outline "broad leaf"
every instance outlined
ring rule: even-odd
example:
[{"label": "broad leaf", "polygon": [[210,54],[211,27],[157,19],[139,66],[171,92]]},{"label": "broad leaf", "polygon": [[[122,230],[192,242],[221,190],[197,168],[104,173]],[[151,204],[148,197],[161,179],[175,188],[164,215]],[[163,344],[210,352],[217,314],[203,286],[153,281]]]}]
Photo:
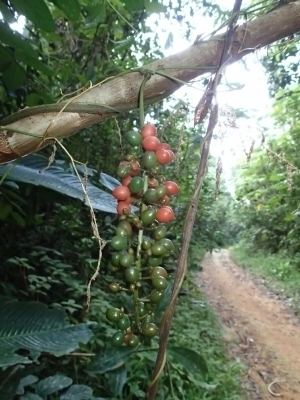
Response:
[{"label": "broad leaf", "polygon": [[[51,189],[68,196],[82,201],[87,205],[87,201],[84,196],[81,184],[77,177],[74,174],[68,173],[60,166],[55,163],[48,168],[47,169],[48,159],[40,155],[30,155],[14,163],[0,165],[0,176],[7,174],[7,178],[17,181],[32,184],[38,186],[42,186],[46,188]],[[91,202],[94,209],[116,214],[116,201],[113,196],[93,185],[89,183],[84,183]]]},{"label": "broad leaf", "polygon": [[36,27],[41,29],[47,32],[53,32],[55,27],[54,21],[47,5],[43,0],[34,1],[34,5],[31,1],[25,0],[10,0],[14,9],[20,14],[25,15],[25,17],[31,21]]},{"label": "broad leaf", "polygon": [[61,9],[68,18],[73,21],[76,22],[80,19],[80,6],[77,0],[62,0],[64,1],[58,0],[50,0],[57,8]]},{"label": "broad leaf", "polygon": [[124,365],[134,351],[134,350],[127,348],[108,348],[93,361],[89,367],[89,372],[97,374],[101,374],[118,369]]},{"label": "broad leaf", "polygon": [[33,384],[37,382],[39,379],[37,376],[33,375],[28,375],[26,376],[20,380],[16,393],[16,394],[20,395],[25,393],[24,388]]},{"label": "broad leaf", "polygon": [[18,33],[12,31],[6,23],[0,21],[0,40],[2,43],[11,47],[14,49],[14,55],[17,60],[23,62],[24,64],[28,64],[33,67],[46,74],[50,75],[51,71],[38,59],[39,55],[31,46],[28,41],[26,41],[24,37]]},{"label": "broad leaf", "polygon": [[196,374],[207,374],[208,370],[207,364],[205,359],[199,354],[193,350],[183,347],[173,347],[173,346],[168,349],[168,351],[172,358],[176,363],[180,364],[189,372]]},{"label": "broad leaf", "polygon": [[73,383],[72,379],[64,375],[57,374],[57,375],[50,376],[46,378],[41,380],[33,386],[35,388],[35,392],[39,395],[43,397],[50,395],[68,387]]},{"label": "broad leaf", "polygon": [[95,398],[93,395],[93,391],[89,386],[83,385],[79,385],[75,384],[70,387],[67,391],[67,392],[60,396],[60,400],[102,400],[99,398]]},{"label": "broad leaf", "polygon": [[[44,304],[33,302],[4,302],[0,304],[0,367],[7,367],[19,363],[27,364],[37,359],[41,352],[45,352],[50,353],[56,356],[67,354],[76,349],[80,343],[87,343],[91,337],[92,334],[87,324],[69,325],[65,319],[66,315],[63,311],[48,309]],[[26,355],[15,353],[20,350],[26,350],[30,353],[31,359]]]}]

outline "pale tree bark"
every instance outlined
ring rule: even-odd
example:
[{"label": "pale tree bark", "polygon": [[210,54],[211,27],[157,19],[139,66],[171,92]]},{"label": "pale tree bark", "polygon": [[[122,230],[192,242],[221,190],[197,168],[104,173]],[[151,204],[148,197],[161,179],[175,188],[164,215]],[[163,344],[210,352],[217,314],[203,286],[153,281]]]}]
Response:
[{"label": "pale tree bark", "polygon": [[[147,71],[151,74],[144,91],[145,101],[151,103],[158,101],[168,96],[181,86],[196,77],[208,72],[213,72],[219,64],[224,42],[224,36],[218,35],[206,41],[198,41],[184,51],[149,64],[138,70],[107,79],[104,83],[98,84],[67,102],[62,102],[57,104],[40,106],[24,109],[1,121],[0,136],[0,163],[7,162],[36,151],[50,143],[52,138],[61,139],[72,135],[87,127],[96,124],[121,112],[126,112],[137,107],[140,86]],[[300,31],[300,0],[289,3],[251,21],[241,25],[236,29],[229,62],[236,62],[247,54],[276,41]]]}]

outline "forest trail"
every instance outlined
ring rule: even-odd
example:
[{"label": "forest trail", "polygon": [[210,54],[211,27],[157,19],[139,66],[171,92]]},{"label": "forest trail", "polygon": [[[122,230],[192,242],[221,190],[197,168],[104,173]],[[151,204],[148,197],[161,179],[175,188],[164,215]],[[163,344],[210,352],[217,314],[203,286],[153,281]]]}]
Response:
[{"label": "forest trail", "polygon": [[206,294],[209,302],[216,312],[224,328],[224,337],[229,345],[230,353],[234,358],[239,359],[246,365],[246,375],[244,381],[248,399],[257,400],[281,399],[286,400],[300,400],[300,326],[299,322],[290,309],[273,294],[268,291],[262,284],[245,270],[237,266],[231,259],[227,250],[222,250],[205,256],[201,264],[204,270],[198,273],[198,284]]}]

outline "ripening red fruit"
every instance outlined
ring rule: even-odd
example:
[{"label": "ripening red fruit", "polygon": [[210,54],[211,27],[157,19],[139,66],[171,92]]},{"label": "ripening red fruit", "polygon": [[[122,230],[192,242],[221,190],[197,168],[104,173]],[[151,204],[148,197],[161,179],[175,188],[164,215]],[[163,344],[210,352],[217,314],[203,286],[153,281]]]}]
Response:
[{"label": "ripening red fruit", "polygon": [[160,204],[161,204],[165,206],[169,205],[170,201],[170,199],[168,195],[164,195],[160,200]]},{"label": "ripening red fruit", "polygon": [[148,136],[144,138],[142,142],[142,147],[143,145],[144,150],[149,151],[156,151],[160,143],[159,139],[155,136]]},{"label": "ripening red fruit", "polygon": [[150,123],[146,123],[148,124],[144,125],[141,131],[142,137],[145,138],[149,136],[156,136],[157,134],[157,129],[155,125]]},{"label": "ripening red fruit", "polygon": [[171,150],[171,148],[169,144],[167,143],[160,143],[157,147],[156,151],[157,150],[162,149]]},{"label": "ripening red fruit", "polygon": [[133,161],[129,164],[131,165],[130,175],[133,176],[137,176],[139,175],[141,170],[140,163],[137,161]]},{"label": "ripening red fruit", "polygon": [[164,185],[167,191],[167,194],[171,196],[173,195],[177,195],[179,192],[179,187],[177,183],[173,181],[166,181],[165,180]]},{"label": "ripening red fruit", "polygon": [[164,165],[165,164],[169,164],[172,160],[173,158],[171,153],[175,154],[170,150],[164,149],[160,149],[156,151],[156,156],[159,163],[160,164]]},{"label": "ripening red fruit", "polygon": [[117,211],[119,215],[128,215],[130,213],[131,209],[131,204],[127,201],[119,201],[117,207]]},{"label": "ripening red fruit", "polygon": [[159,185],[159,183],[157,179],[155,178],[149,178],[148,183],[148,187],[151,188],[157,188]]},{"label": "ripening red fruit", "polygon": [[132,179],[132,177],[130,176],[126,176],[126,177],[122,179],[122,185],[127,186],[128,186],[130,182]]},{"label": "ripening red fruit", "polygon": [[159,208],[156,213],[156,218],[158,222],[163,223],[169,223],[176,219],[174,212],[172,208],[168,206],[164,206],[160,208]]},{"label": "ripening red fruit", "polygon": [[118,185],[112,192],[112,195],[119,201],[123,201],[127,200],[130,196],[130,191],[127,186],[122,185]]}]

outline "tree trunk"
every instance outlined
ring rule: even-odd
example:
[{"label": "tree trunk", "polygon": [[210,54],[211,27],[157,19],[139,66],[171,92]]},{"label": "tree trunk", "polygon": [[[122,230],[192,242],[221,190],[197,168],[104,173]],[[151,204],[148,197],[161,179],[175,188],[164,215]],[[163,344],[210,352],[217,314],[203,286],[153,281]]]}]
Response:
[{"label": "tree trunk", "polygon": [[[138,107],[138,95],[140,86],[144,78],[144,74],[148,71],[151,75],[145,86],[144,96],[147,103],[152,103],[167,97],[186,82],[205,73],[214,71],[218,65],[222,51],[224,40],[224,35],[219,35],[208,40],[197,42],[184,51],[149,64],[140,69],[109,78],[78,95],[67,102],[62,102],[57,104],[40,106],[24,109],[8,117],[1,121],[0,140],[0,163],[6,162],[36,151],[51,142],[51,138],[61,139],[72,135],[85,128],[116,115],[121,112],[125,112]],[[300,31],[300,0],[289,3],[251,21],[240,25],[235,32],[230,61],[232,63],[240,59],[247,54],[287,36]]]}]

